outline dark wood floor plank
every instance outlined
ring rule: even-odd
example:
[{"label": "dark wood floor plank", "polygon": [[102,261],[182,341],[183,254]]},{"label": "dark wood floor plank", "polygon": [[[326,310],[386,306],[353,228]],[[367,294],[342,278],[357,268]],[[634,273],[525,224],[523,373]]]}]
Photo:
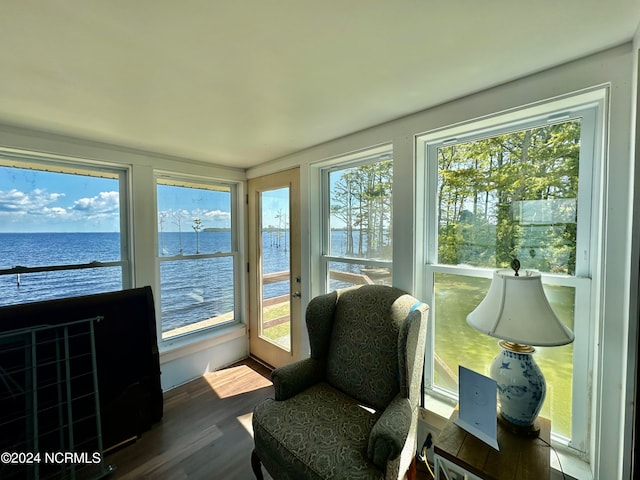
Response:
[{"label": "dark wood floor plank", "polygon": [[273,397],[273,387],[269,379],[270,371],[255,361],[248,359],[228,368],[206,374],[202,377],[165,393],[164,418],[133,444],[107,456],[106,462],[115,466],[117,470],[109,479],[117,480],[144,479],[193,480],[204,479],[253,479],[250,457],[253,446],[251,429],[251,416],[254,406],[266,397]]}]

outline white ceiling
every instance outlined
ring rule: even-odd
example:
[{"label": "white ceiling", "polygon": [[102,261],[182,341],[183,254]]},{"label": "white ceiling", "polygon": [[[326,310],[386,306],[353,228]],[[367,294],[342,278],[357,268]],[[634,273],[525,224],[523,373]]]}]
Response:
[{"label": "white ceiling", "polygon": [[296,0],[0,0],[0,122],[215,163],[246,168],[326,141],[628,41],[632,38],[640,21],[640,0],[326,0],[318,1]]}]

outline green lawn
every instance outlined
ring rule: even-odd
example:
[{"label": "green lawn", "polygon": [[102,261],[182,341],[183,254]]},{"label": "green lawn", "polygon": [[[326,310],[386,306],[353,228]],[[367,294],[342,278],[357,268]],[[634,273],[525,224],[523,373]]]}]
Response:
[{"label": "green lawn", "polygon": [[[457,377],[458,364],[480,373],[489,376],[490,365],[500,348],[496,339],[480,333],[466,323],[466,317],[480,302],[488,290],[490,280],[486,279],[446,274],[436,274],[435,301],[433,307],[436,344],[435,352]],[[545,376],[547,383],[547,393],[545,403],[540,414],[545,417],[551,418],[554,432],[569,437],[571,433],[571,413],[573,348],[571,344],[560,347],[536,347],[535,359]],[[570,287],[545,286],[545,290],[552,306],[561,319],[569,328],[573,328],[574,289]],[[458,389],[447,384],[446,379],[436,373],[435,384],[454,391]]]},{"label": "green lawn", "polygon": [[[268,307],[265,308],[263,314],[263,321],[266,322],[290,314],[290,306],[289,301],[285,303],[279,304]],[[262,333],[266,337],[275,342],[280,338],[284,337],[290,334],[290,322],[287,321],[264,329]]]}]

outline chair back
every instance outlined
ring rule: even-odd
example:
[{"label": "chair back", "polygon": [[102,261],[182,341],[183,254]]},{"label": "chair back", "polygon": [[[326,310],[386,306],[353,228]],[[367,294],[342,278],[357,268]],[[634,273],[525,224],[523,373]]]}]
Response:
[{"label": "chair back", "polygon": [[366,405],[378,409],[384,409],[402,389],[407,390],[407,385],[401,385],[401,381],[406,382],[405,375],[400,373],[401,366],[405,367],[406,346],[399,335],[410,312],[420,302],[400,289],[382,285],[365,285],[337,291],[338,294],[327,358],[327,382]]}]

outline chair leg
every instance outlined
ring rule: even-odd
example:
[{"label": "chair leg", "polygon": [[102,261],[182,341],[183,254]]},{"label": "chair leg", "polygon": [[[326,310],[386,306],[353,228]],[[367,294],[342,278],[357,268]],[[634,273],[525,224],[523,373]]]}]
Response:
[{"label": "chair leg", "polygon": [[264,480],[262,469],[261,462],[255,451],[256,450],[253,450],[251,456],[251,464],[253,472],[256,478],[256,480]]}]

